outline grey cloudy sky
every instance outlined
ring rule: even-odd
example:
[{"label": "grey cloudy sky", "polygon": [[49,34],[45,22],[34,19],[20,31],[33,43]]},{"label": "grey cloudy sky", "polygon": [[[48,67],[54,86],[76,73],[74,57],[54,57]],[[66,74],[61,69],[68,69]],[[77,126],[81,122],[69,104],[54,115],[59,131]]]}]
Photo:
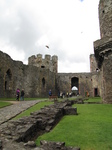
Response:
[{"label": "grey cloudy sky", "polygon": [[[12,59],[17,60],[23,61],[23,63],[27,64],[28,57],[33,55],[42,54],[44,59],[44,54],[50,54],[51,56],[56,55],[58,56],[58,72],[89,72],[90,68],[89,59],[90,54],[94,53],[93,46],[93,41],[100,39],[99,27],[98,12],[98,8],[99,0],[0,0],[0,50],[10,55]],[[49,49],[46,48],[45,45],[49,45]]]}]

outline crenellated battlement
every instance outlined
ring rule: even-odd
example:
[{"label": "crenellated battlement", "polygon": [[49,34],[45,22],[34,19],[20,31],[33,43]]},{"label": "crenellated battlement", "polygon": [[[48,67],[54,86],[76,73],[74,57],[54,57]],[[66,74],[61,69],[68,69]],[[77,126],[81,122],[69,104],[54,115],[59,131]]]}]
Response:
[{"label": "crenellated battlement", "polygon": [[28,65],[32,65],[38,67],[39,68],[43,68],[48,69],[52,72],[53,72],[57,73],[58,65],[58,57],[56,55],[50,56],[52,55],[45,55],[45,58],[42,58],[42,54],[38,54],[35,56],[36,55],[32,55],[32,56],[28,58]]}]

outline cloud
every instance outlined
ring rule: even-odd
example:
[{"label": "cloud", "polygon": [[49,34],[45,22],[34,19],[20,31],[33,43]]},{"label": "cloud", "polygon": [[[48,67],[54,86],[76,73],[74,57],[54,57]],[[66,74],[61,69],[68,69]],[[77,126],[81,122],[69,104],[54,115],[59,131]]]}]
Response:
[{"label": "cloud", "polygon": [[[18,0],[10,0],[10,2],[7,0],[0,0],[1,5],[0,6],[0,49],[4,52],[8,53],[14,60],[20,60],[27,64],[28,57],[32,55],[36,55],[40,53],[44,55],[46,54],[53,55],[57,55],[59,60],[58,67],[59,65],[59,72],[83,72],[89,71],[89,56],[93,51],[93,42],[99,38],[99,31],[98,10],[98,6],[99,0],[92,1],[88,0],[81,1],[79,0],[49,0]],[[47,49],[44,45],[47,45],[51,48]]]}]

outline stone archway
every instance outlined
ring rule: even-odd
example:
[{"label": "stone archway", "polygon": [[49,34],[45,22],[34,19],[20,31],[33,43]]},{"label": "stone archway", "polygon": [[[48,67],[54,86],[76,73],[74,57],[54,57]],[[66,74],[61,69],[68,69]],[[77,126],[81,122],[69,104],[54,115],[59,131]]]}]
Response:
[{"label": "stone archway", "polygon": [[79,78],[75,77],[74,77],[72,78],[71,79],[71,88],[75,86],[79,89]]},{"label": "stone archway", "polygon": [[78,91],[77,89],[77,94],[79,91],[79,78],[75,77],[74,77],[72,78],[71,79],[71,90],[73,87],[77,87]]}]

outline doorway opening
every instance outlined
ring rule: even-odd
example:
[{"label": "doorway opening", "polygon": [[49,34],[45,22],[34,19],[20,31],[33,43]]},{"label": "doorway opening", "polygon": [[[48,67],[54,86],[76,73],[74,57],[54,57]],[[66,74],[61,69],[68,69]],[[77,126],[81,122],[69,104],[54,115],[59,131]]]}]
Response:
[{"label": "doorway opening", "polygon": [[75,95],[79,94],[79,78],[75,77],[74,76],[71,80],[71,89],[74,94]]},{"label": "doorway opening", "polygon": [[94,96],[97,97],[98,95],[98,88],[94,88]]},{"label": "doorway opening", "polygon": [[71,79],[71,88],[75,86],[79,89],[79,78],[75,77],[74,77],[72,78]]}]

